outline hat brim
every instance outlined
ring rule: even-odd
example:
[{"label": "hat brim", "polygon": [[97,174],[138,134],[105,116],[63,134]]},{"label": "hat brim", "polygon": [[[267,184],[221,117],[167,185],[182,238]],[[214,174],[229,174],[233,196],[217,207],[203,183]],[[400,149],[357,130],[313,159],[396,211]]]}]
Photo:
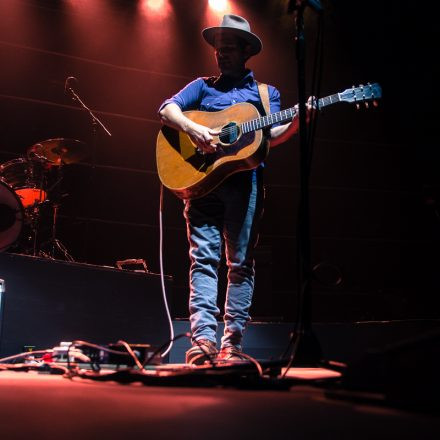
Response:
[{"label": "hat brim", "polygon": [[214,27],[206,28],[202,31],[202,35],[207,43],[214,47],[214,44],[216,35],[227,32],[235,35],[243,39],[248,42],[251,47],[251,56],[258,54],[262,49],[262,43],[259,37],[252,33],[247,31],[231,27],[222,26],[220,27]]}]

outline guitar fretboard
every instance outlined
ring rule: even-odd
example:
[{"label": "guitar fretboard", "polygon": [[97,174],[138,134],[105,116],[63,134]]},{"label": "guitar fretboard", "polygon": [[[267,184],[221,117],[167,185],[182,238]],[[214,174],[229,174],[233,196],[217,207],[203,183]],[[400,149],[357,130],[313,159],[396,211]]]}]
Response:
[{"label": "guitar fretboard", "polygon": [[[274,113],[242,123],[240,126],[242,133],[247,133],[267,127],[277,123],[285,122],[290,120],[296,115],[297,111],[293,106],[291,108]],[[340,102],[339,94],[334,94],[317,100],[317,108],[320,109],[324,107],[335,103]]]}]

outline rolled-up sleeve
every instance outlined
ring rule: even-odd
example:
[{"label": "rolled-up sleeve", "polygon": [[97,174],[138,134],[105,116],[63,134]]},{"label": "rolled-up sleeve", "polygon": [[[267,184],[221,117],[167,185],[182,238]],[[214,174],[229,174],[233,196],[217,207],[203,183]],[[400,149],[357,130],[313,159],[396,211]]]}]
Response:
[{"label": "rolled-up sleeve", "polygon": [[168,104],[173,103],[179,106],[182,111],[193,110],[198,109],[201,101],[204,82],[203,78],[198,78],[188,84],[171,98],[167,99],[163,102],[159,108],[158,113]]}]

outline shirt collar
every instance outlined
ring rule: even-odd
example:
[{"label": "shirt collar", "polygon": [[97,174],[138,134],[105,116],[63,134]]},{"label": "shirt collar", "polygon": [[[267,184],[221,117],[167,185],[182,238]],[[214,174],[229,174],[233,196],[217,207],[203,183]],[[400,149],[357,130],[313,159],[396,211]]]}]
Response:
[{"label": "shirt collar", "polygon": [[225,89],[233,87],[243,87],[247,84],[252,84],[254,81],[254,75],[252,71],[247,68],[244,75],[241,79],[235,80],[223,75],[220,75],[215,82],[215,85],[221,89]]}]

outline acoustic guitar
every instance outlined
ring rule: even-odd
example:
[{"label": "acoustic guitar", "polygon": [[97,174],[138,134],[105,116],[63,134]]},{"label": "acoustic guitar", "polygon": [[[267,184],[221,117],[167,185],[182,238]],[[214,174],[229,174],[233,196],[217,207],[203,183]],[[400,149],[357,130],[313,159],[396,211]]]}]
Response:
[{"label": "acoustic guitar", "polygon": [[[221,131],[220,135],[214,138],[217,148],[215,153],[204,153],[200,152],[187,134],[164,125],[158,134],[156,148],[156,155],[158,174],[163,185],[179,197],[183,199],[198,198],[207,194],[217,186],[227,177],[234,173],[255,168],[266,159],[270,147],[269,142],[263,134],[263,129],[277,123],[289,121],[296,115],[297,111],[294,107],[274,113],[262,117],[254,105],[247,103],[239,103],[218,112],[190,111],[184,112],[185,116],[199,124]],[[376,99],[381,98],[382,91],[379,84],[375,83],[364,86],[354,87],[341,92],[318,99],[316,105],[318,109],[341,102],[358,104],[364,101],[368,106],[368,101],[373,101],[376,105]]]}]

